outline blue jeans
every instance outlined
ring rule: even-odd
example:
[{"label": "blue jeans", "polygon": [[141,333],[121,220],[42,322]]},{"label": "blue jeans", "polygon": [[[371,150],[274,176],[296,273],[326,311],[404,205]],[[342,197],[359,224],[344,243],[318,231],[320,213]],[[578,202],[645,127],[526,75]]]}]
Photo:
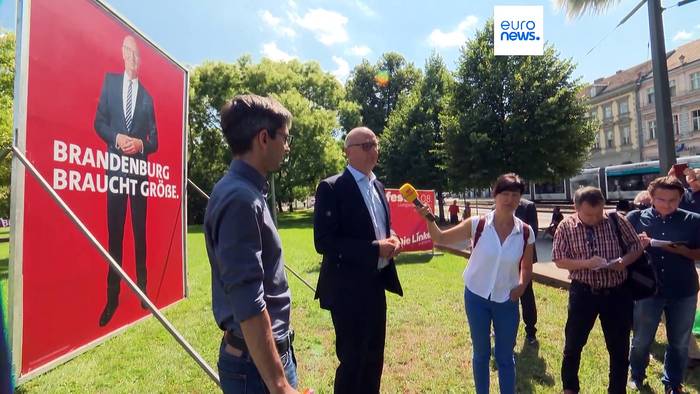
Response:
[{"label": "blue jeans", "polygon": [[465,308],[471,336],[473,349],[472,367],[477,394],[489,394],[489,362],[491,354],[491,323],[493,322],[495,337],[495,358],[498,369],[500,392],[504,394],[515,394],[515,367],[514,350],[519,320],[519,304],[510,300],[500,303],[495,302],[482,298],[465,288]]},{"label": "blue jeans", "polygon": [[679,387],[683,380],[683,375],[687,364],[688,346],[695,315],[697,300],[697,294],[688,297],[677,299],[671,299],[657,296],[637,301],[634,308],[634,315],[633,336],[630,354],[631,377],[640,382],[644,380],[646,367],[648,367],[650,347],[653,341],[663,312],[666,318],[667,345],[664,358],[664,372],[662,381],[666,387]]},{"label": "blue jeans", "polygon": [[[237,357],[225,351],[225,343],[222,339],[219,356],[218,364],[219,376],[222,390],[224,394],[248,394],[269,393],[269,392],[252,359],[248,353],[244,352],[241,357]],[[292,387],[297,388],[297,383],[296,360],[292,346],[290,346],[288,351],[280,356],[287,380]]]}]

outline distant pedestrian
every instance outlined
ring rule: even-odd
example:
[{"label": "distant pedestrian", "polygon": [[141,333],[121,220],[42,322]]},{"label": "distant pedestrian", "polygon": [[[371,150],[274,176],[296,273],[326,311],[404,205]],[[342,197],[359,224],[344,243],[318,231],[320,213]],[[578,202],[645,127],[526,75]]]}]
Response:
[{"label": "distant pedestrian", "polygon": [[458,223],[459,221],[459,215],[458,217],[459,212],[459,208],[457,204],[457,200],[453,200],[453,204],[449,206],[450,222],[453,225]]}]

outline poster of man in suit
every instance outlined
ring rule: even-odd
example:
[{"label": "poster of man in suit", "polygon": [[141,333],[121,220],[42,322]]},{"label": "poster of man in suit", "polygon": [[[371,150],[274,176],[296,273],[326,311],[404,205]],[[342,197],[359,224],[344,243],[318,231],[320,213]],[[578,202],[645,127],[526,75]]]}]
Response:
[{"label": "poster of man in suit", "polygon": [[[106,143],[108,152],[147,160],[148,155],[158,150],[158,136],[154,114],[153,100],[142,82],[138,78],[140,59],[139,49],[134,37],[129,35],[124,38],[121,49],[124,65],[124,72],[120,74],[106,73],[103,83],[94,123],[95,129],[102,140]],[[121,265],[122,261],[124,229],[128,201],[130,210],[134,238],[137,281],[139,288],[147,295],[146,240],[146,228],[147,198],[137,190],[133,193],[115,193],[109,190],[107,197],[107,217],[109,237],[108,245],[110,255]],[[99,325],[104,326],[109,323],[118,305],[120,289],[120,277],[110,268],[107,280],[107,302],[99,320]],[[128,177],[140,182],[147,180],[146,176],[139,174],[131,174],[109,169],[106,173],[112,177]]]},{"label": "poster of man in suit", "polygon": [[[14,164],[12,176],[11,259],[9,276],[12,362],[20,383],[86,351],[151,314],[138,297],[107,263],[110,256],[160,310],[185,298],[186,172],[188,70],[111,8],[98,0],[34,0],[22,3],[17,38],[18,83],[15,121],[17,146],[48,187],[63,201],[65,207],[55,201],[29,166]],[[75,222],[80,221],[89,234],[84,234]]]}]

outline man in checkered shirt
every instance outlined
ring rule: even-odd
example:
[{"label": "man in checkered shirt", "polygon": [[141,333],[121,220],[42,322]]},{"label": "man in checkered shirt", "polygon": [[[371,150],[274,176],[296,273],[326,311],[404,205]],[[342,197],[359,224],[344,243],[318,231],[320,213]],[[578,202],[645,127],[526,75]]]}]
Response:
[{"label": "man in checkered shirt", "polygon": [[[581,353],[596,320],[599,316],[610,359],[608,393],[625,393],[629,360],[629,341],[632,324],[633,301],[622,285],[627,276],[626,267],[642,255],[642,246],[634,229],[626,219],[614,212],[607,213],[603,210],[605,200],[599,188],[585,187],[576,191],[574,198],[576,213],[564,219],[558,226],[553,243],[552,257],[557,267],[569,270],[571,282],[569,293],[568,314],[565,331],[565,344],[561,371],[564,393],[578,393],[580,389],[578,375]],[[616,215],[621,238],[628,252],[623,255],[617,233],[610,223],[609,215]]]}]

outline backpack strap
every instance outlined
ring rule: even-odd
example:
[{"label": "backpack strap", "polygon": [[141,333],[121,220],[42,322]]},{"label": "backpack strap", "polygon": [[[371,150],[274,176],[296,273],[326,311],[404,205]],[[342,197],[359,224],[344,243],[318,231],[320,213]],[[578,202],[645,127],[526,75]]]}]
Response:
[{"label": "backpack strap", "polygon": [[623,240],[619,225],[618,219],[618,215],[616,211],[608,211],[608,219],[613,230],[616,235],[622,254],[624,255],[628,252],[625,244]]},{"label": "backpack strap", "polygon": [[526,227],[526,223],[523,222],[522,230],[523,236],[523,242],[524,240],[523,246],[523,250],[520,263],[522,264],[524,257],[525,251],[528,244],[529,237],[530,233],[527,226]]},{"label": "backpack strap", "polygon": [[528,227],[526,227],[524,221],[523,224],[523,228],[522,226],[523,232],[523,238],[524,242],[523,249],[523,256],[528,243],[530,233],[528,229]]},{"label": "backpack strap", "polygon": [[477,225],[476,231],[474,235],[473,240],[472,250],[474,250],[482,234],[483,230],[485,226],[486,219],[485,216],[480,216],[479,221]]}]

